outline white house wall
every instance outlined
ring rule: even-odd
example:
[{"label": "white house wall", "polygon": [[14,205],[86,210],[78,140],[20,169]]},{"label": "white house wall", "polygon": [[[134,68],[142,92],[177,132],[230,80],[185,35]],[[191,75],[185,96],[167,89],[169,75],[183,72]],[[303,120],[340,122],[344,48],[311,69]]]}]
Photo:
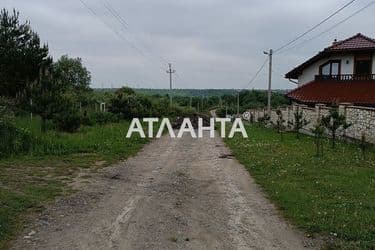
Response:
[{"label": "white house wall", "polygon": [[[345,56],[333,56],[322,59],[311,65],[305,69],[304,69],[302,74],[300,75],[298,79],[299,85],[300,86],[307,83],[312,81],[315,79],[315,75],[319,74],[319,66],[330,60],[341,60],[341,74],[353,74],[354,64],[354,55],[347,55]],[[373,73],[375,68],[375,63],[373,63]],[[373,60],[375,59],[374,57]]]}]

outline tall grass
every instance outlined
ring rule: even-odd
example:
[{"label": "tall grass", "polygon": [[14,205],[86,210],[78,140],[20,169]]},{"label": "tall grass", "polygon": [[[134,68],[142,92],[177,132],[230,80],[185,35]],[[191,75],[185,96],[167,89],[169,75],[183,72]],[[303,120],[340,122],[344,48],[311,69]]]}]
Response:
[{"label": "tall grass", "polygon": [[0,122],[0,157],[8,156],[14,154],[18,154],[22,153],[29,152],[35,142],[35,138],[33,138],[28,130],[20,128],[18,128],[11,123],[7,122]]},{"label": "tall grass", "polygon": [[59,132],[55,130],[50,130],[44,133],[41,132],[41,122],[39,118],[21,118],[17,117],[15,123],[4,126],[0,126],[0,157],[12,157],[24,154],[39,156],[40,155],[60,155],[76,153],[98,153],[119,154],[128,148],[130,151],[133,146],[138,144],[145,139],[135,137],[125,143],[125,136],[128,129],[129,123],[125,121],[117,123],[113,123],[104,125],[83,126],[78,133],[69,133]]}]

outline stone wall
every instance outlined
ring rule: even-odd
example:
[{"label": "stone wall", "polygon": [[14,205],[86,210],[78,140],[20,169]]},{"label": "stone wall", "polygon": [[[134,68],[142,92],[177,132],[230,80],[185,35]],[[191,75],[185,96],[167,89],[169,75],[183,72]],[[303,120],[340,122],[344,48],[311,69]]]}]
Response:
[{"label": "stone wall", "polygon": [[[339,112],[344,115],[345,115],[347,123],[352,125],[347,129],[338,131],[339,136],[360,140],[364,133],[367,141],[375,143],[375,108],[356,106],[352,106],[348,104],[339,104]],[[294,122],[294,114],[297,110],[302,111],[304,119],[305,119],[310,123],[304,127],[301,132],[309,133],[318,120],[320,118],[329,114],[330,107],[323,105],[317,105],[314,107],[309,107],[305,105],[293,104],[291,106],[280,108],[285,122],[285,126],[290,128],[290,124]],[[252,116],[254,121],[257,121],[268,113],[266,110],[248,110]],[[271,111],[270,121],[275,124],[276,124],[278,117],[275,110]]]},{"label": "stone wall", "polygon": [[363,132],[371,142],[375,143],[375,108],[361,108],[353,106],[348,106],[343,110],[344,114],[346,114],[347,120],[351,125],[346,131],[346,136],[357,139],[362,137]]}]

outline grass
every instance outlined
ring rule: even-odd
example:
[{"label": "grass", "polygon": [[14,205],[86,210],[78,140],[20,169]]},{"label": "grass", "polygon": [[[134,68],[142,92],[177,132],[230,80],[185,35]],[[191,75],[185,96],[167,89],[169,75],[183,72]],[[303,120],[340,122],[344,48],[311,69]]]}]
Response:
[{"label": "grass", "polygon": [[121,155],[125,152],[137,151],[137,145],[145,140],[133,136],[132,140],[126,140],[125,136],[129,126],[129,122],[124,122],[102,125],[97,125],[89,127],[82,127],[79,133],[66,133],[50,130],[43,134],[40,129],[40,120],[36,118],[31,122],[29,118],[17,118],[16,123],[16,127],[27,129],[37,141],[33,146],[29,153],[32,155],[59,155],[77,153],[101,153],[110,157],[111,158]]},{"label": "grass", "polygon": [[327,240],[326,248],[339,249],[372,249],[375,245],[375,148],[370,149],[365,159],[356,145],[340,142],[335,149],[331,149],[328,141],[325,141],[325,154],[323,158],[315,158],[315,149],[314,138],[305,135],[298,139],[292,134],[285,134],[282,141],[277,131],[252,125],[246,127],[249,136],[248,140],[237,136],[231,139],[226,139],[226,143],[238,159],[249,171],[270,198],[278,207],[284,216],[291,220],[295,225],[309,233],[321,235]]},{"label": "grass", "polygon": [[17,118],[16,126],[28,129],[32,135],[40,139],[40,145],[34,145],[33,151],[25,155],[18,155],[0,160],[0,249],[5,248],[9,242],[22,227],[27,214],[41,210],[45,204],[52,200],[57,196],[68,194],[73,191],[68,188],[68,184],[75,177],[81,168],[95,170],[135,154],[148,140],[136,137],[126,140],[125,136],[129,126],[129,122],[124,122],[88,127],[84,127],[77,133],[72,134],[49,131],[43,135],[40,131],[40,122],[37,118],[31,122],[26,118]]}]

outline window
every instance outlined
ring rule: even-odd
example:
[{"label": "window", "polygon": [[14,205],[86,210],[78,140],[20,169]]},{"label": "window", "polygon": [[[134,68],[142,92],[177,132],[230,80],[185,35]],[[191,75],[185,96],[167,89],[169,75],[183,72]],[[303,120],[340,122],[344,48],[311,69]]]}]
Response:
[{"label": "window", "polygon": [[330,61],[329,61],[320,66],[320,75],[325,75],[329,76],[334,75],[340,75],[341,69],[341,61],[339,60],[332,60]]},{"label": "window", "polygon": [[371,71],[372,63],[372,56],[364,55],[360,55],[362,56],[356,56],[355,59],[354,70],[354,74],[358,76],[368,76],[373,73]]},{"label": "window", "polygon": [[321,67],[321,73],[319,74],[324,75],[328,75],[332,74],[330,72],[330,66],[332,66],[328,63],[329,64],[326,64],[322,66]]},{"label": "window", "polygon": [[331,64],[331,75],[339,75],[340,73],[340,63],[338,62],[334,62],[332,63]]}]

